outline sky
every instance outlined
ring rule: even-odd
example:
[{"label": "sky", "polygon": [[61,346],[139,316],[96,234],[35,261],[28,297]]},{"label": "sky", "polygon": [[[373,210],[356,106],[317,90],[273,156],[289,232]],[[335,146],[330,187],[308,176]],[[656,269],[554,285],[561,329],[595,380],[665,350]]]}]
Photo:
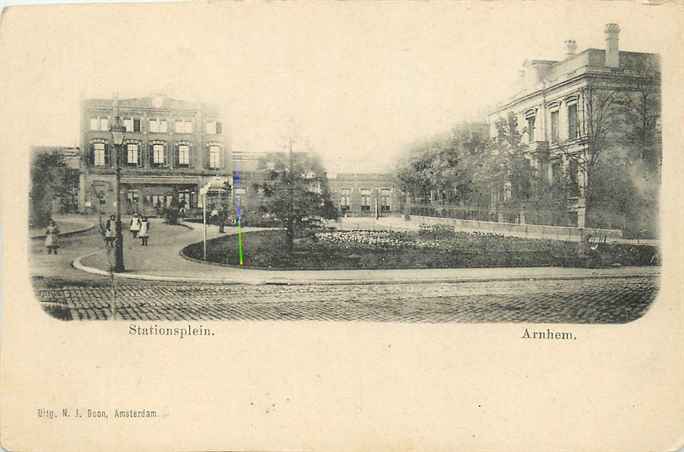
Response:
[{"label": "sky", "polygon": [[621,24],[620,49],[663,53],[678,33],[664,8],[616,2],[540,2],[461,2],[457,3],[425,2],[248,3],[244,2],[21,7],[5,9],[0,26],[0,44],[7,74],[1,82],[9,94],[1,106],[12,112],[14,125],[38,145],[79,145],[79,99],[94,97],[138,97],[160,92],[176,98],[210,102],[221,108],[234,151],[268,151],[282,148],[290,134],[299,137],[301,147],[309,146],[321,155],[330,173],[387,171],[394,166],[400,153],[411,143],[444,131],[460,121],[483,119],[489,108],[511,94],[520,64],[527,58],[561,59],[564,39],[576,39],[579,52],[587,47],[604,48],[603,26],[611,21]]}]

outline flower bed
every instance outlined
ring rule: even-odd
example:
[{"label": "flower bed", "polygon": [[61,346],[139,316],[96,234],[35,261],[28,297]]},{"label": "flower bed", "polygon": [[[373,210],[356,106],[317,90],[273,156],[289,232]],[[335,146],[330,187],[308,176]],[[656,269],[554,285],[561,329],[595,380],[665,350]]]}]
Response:
[{"label": "flower bed", "polygon": [[[606,246],[599,260],[578,259],[577,254],[577,243],[516,238],[490,233],[470,233],[457,231],[401,232],[379,231],[324,231],[296,241],[294,252],[290,255],[287,251],[284,231],[271,230],[243,233],[244,266],[258,268],[281,269],[383,269],[406,268],[445,268],[519,266],[586,266],[588,262],[593,265],[644,265],[655,264],[652,260],[655,250],[648,247],[632,247],[620,245]],[[211,240],[208,247],[208,261],[231,265],[239,265],[237,237],[233,235]],[[193,244],[182,251],[188,257],[201,258],[202,249],[201,244]]]}]

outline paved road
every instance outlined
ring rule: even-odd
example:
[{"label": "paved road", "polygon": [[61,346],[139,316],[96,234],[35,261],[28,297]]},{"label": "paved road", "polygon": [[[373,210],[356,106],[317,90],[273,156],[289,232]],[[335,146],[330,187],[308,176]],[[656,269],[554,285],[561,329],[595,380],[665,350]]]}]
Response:
[{"label": "paved road", "polygon": [[44,308],[62,318],[100,320],[111,318],[112,301],[116,300],[119,318],[126,320],[318,320],[444,322],[544,322],[583,323],[622,323],[636,319],[645,313],[657,294],[658,280],[654,275],[626,278],[529,281],[359,285],[326,286],[318,285],[265,285],[261,286],[166,283],[138,281],[122,281],[114,294],[108,281],[103,280],[80,283],[47,279],[36,280],[36,290]]}]

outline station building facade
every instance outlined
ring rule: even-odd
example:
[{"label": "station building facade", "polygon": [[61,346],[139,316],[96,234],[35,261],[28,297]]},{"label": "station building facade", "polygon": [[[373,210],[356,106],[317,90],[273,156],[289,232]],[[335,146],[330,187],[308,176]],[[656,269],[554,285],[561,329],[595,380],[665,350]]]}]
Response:
[{"label": "station building facade", "polygon": [[[138,212],[152,216],[171,204],[174,197],[190,208],[198,207],[200,189],[211,180],[224,177],[229,184],[230,162],[229,141],[219,112],[215,107],[202,103],[171,98],[163,94],[140,98],[118,99],[116,103],[119,117],[126,130],[120,156],[121,178],[120,200],[123,214]],[[115,151],[110,130],[114,120],[115,110],[113,99],[86,99],[81,104],[81,158],[79,188],[79,210],[113,212],[115,208]]]}]

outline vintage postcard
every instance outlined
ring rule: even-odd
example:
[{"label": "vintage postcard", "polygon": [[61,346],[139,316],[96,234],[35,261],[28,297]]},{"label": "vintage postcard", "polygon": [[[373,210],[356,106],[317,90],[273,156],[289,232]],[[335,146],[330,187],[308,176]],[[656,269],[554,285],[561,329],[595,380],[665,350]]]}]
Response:
[{"label": "vintage postcard", "polygon": [[132,450],[407,451],[673,451],[684,446],[684,369],[679,348],[684,336],[679,270],[682,148],[682,3],[673,2],[587,2],[420,2],[227,2],[9,7],[0,20],[3,232],[0,445],[10,451]]}]

